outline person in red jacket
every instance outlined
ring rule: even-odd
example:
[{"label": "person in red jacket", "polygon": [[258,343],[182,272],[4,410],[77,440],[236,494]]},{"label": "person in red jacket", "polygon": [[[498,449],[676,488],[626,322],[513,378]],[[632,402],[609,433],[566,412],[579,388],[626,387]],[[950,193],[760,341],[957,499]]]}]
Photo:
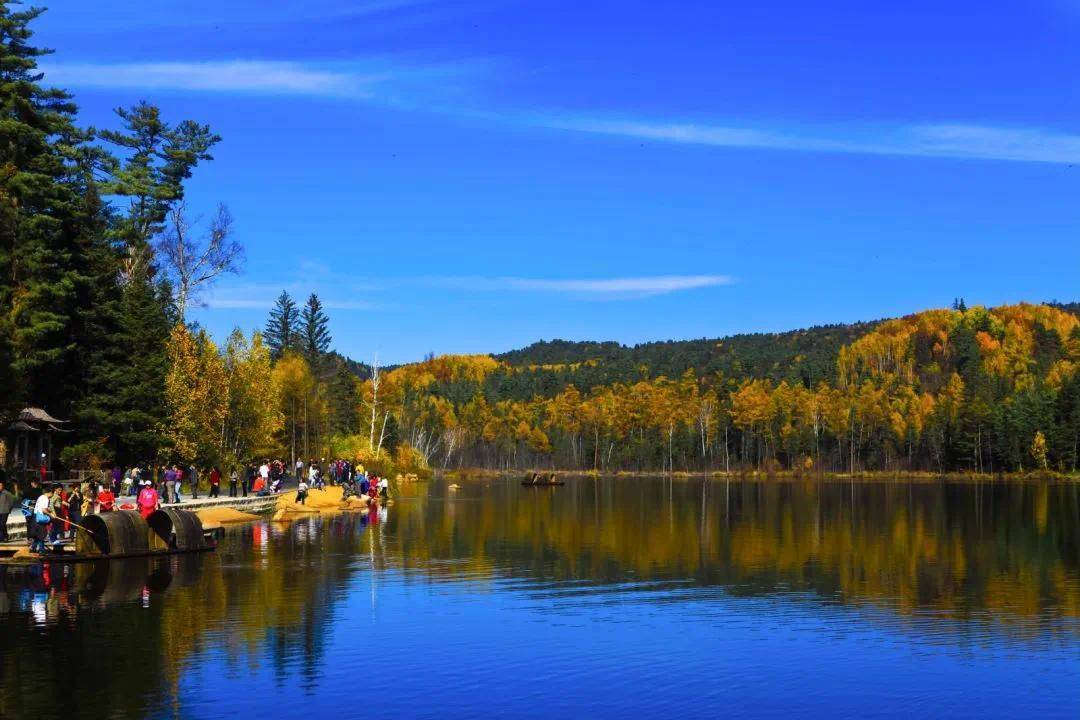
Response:
[{"label": "person in red jacket", "polygon": [[221,472],[216,466],[212,468],[209,476],[210,488],[210,497],[215,498],[219,497],[221,477]]},{"label": "person in red jacket", "polygon": [[99,505],[98,512],[108,512],[114,510],[115,500],[115,496],[111,488],[107,485],[102,485],[97,495],[97,501]]},{"label": "person in red jacket", "polygon": [[148,484],[138,493],[137,502],[138,510],[144,519],[148,518],[160,505],[160,498],[157,492],[152,485]]}]

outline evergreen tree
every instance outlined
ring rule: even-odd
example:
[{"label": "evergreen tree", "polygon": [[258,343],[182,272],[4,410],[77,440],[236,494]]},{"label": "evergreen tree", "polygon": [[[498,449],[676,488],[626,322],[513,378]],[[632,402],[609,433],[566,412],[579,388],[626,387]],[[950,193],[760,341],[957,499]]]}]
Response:
[{"label": "evergreen tree", "polygon": [[130,275],[140,272],[153,273],[151,240],[161,233],[171,204],[183,200],[185,182],[199,162],[213,159],[209,151],[221,139],[206,126],[187,120],[173,127],[163,120],[157,107],[144,101],[128,109],[120,108],[116,112],[125,125],[121,131],[103,130],[99,137],[122,151],[124,158],[110,162],[111,181],[107,184],[107,194],[129,198],[127,213],[116,224],[115,233],[127,249],[125,272]]},{"label": "evergreen tree", "polygon": [[270,313],[263,335],[266,345],[270,349],[271,359],[278,360],[284,352],[296,349],[299,343],[299,314],[297,306],[287,291],[282,291]]},{"label": "evergreen tree", "polygon": [[123,289],[118,316],[121,328],[116,338],[120,351],[125,355],[126,365],[110,365],[102,370],[115,398],[115,409],[110,424],[118,458],[125,461],[143,461],[155,458],[161,444],[160,425],[164,404],[165,382],[168,365],[166,344],[174,322],[168,308],[170,294],[167,288],[153,284],[144,276],[131,280]]},{"label": "evergreen tree", "polygon": [[331,414],[331,425],[333,432],[345,435],[358,433],[360,428],[358,379],[343,362],[337,362],[328,398]]},{"label": "evergreen tree", "polygon": [[328,350],[331,342],[331,337],[328,327],[328,318],[319,299],[313,292],[308,299],[301,313],[301,330],[300,347],[313,369],[319,369],[323,363],[323,357]]},{"label": "evergreen tree", "polygon": [[28,44],[32,35],[28,25],[44,11],[38,8],[17,12],[0,3],[0,166],[4,167],[0,185],[0,299],[0,359],[5,360],[5,372],[0,373],[0,393],[8,404],[32,402],[46,406],[59,415],[67,412],[78,343],[73,326],[82,261],[79,238],[87,228],[81,194],[83,183],[79,165],[74,161],[88,137],[74,126],[75,106],[66,92],[41,86],[36,59],[51,52]]}]

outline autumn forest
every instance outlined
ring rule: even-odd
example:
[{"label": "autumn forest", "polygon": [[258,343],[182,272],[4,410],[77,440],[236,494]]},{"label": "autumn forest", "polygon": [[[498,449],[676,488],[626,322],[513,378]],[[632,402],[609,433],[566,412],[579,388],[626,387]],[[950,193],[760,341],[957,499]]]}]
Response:
[{"label": "autumn forest", "polygon": [[[724,340],[658,344],[627,348],[612,344],[545,343],[504,356],[439,357],[388,371],[378,380],[380,402],[391,419],[396,440],[411,443],[436,467],[553,468],[607,471],[731,471],[758,470],[858,472],[869,471],[976,472],[1076,471],[1080,430],[1080,321],[1069,306],[1021,304],[991,308],[967,308],[961,300],[952,307],[859,326],[836,326],[776,335],[741,336]],[[657,372],[647,358],[662,353],[666,372]],[[374,386],[369,378],[361,385],[361,397],[370,400]]]},{"label": "autumn forest", "polygon": [[299,304],[283,291],[262,328],[215,339],[188,316],[217,278],[242,271],[243,249],[232,237],[232,217],[224,203],[213,210],[187,205],[187,182],[210,162],[220,136],[195,120],[171,120],[148,101],[117,110],[111,128],[82,127],[72,95],[44,84],[30,26],[42,11],[0,6],[0,47],[5,55],[0,100],[5,141],[0,152],[0,404],[9,418],[29,404],[72,423],[61,453],[51,461],[70,468],[172,461],[230,466],[273,454],[284,458],[349,457],[386,474],[462,468],[616,471],[956,472],[973,473],[1076,472],[1080,451],[1080,319],[1077,305],[1029,304],[969,308],[962,302],[896,319],[709,340],[666,341],[628,347],[612,342],[544,342],[500,355],[439,356],[382,370],[333,351],[330,318],[314,292]]}]

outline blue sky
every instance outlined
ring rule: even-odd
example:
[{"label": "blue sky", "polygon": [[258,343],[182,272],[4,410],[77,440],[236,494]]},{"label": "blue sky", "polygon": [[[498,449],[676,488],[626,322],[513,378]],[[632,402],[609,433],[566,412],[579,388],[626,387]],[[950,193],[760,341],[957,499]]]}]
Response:
[{"label": "blue sky", "polygon": [[949,303],[955,295],[976,303],[1080,299],[1080,97],[1074,77],[1080,60],[1080,1],[736,3],[381,0],[57,1],[37,24],[38,41],[58,51],[46,61],[47,79],[76,93],[84,123],[112,127],[112,108],[149,98],[170,118],[206,121],[225,139],[193,180],[188,205],[208,214],[219,201],[229,205],[248,256],[244,274],[219,283],[194,316],[218,335],[259,326],[281,288],[301,299],[314,290],[329,305],[336,348],[357,359],[399,363],[433,352],[498,352],[543,338],[647,340],[712,336],[890,316]]}]

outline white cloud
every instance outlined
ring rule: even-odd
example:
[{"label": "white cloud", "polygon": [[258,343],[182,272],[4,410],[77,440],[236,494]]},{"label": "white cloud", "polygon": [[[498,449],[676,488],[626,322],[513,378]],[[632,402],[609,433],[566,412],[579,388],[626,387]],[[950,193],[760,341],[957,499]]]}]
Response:
[{"label": "white cloud", "polygon": [[216,91],[273,94],[363,97],[370,94],[372,86],[383,78],[377,74],[363,74],[343,68],[319,67],[293,62],[275,61],[233,60],[198,62],[151,62],[110,64],[76,63],[45,64],[43,69],[49,82],[60,86],[198,91]]},{"label": "white cloud", "polygon": [[514,277],[485,278],[481,277],[458,277],[433,279],[433,284],[467,290],[543,292],[601,297],[642,297],[668,294],[675,292],[726,285],[734,281],[727,275],[666,275],[599,279],[545,279]]},{"label": "white cloud", "polygon": [[381,304],[366,300],[349,300],[335,299],[333,295],[321,292],[318,287],[296,281],[286,281],[278,284],[237,282],[230,284],[223,284],[210,291],[202,300],[201,305],[208,309],[243,309],[268,310],[273,307],[282,290],[288,291],[298,305],[303,305],[312,289],[319,295],[325,309],[347,311],[379,309]]},{"label": "white cloud", "polygon": [[663,142],[743,149],[953,158],[1069,164],[1080,163],[1080,135],[1036,127],[1005,127],[967,123],[943,123],[879,125],[852,124],[841,127],[812,128],[791,125],[772,127],[754,124],[705,124],[596,117],[577,114],[523,114],[473,109],[463,99],[473,83],[460,80],[490,70],[490,63],[481,60],[413,66],[390,58],[371,57],[332,63],[254,60],[113,63],[60,63],[43,65],[48,82],[60,86],[322,97],[375,101],[413,110],[419,109],[494,123],[522,125]]},{"label": "white cloud", "polygon": [[541,117],[533,118],[531,124],[558,129],[677,143],[736,148],[953,158],[1069,164],[1080,163],[1080,136],[1039,128],[1008,128],[969,124],[926,124],[826,132],[782,131],[735,126],[599,119],[583,117]]}]

